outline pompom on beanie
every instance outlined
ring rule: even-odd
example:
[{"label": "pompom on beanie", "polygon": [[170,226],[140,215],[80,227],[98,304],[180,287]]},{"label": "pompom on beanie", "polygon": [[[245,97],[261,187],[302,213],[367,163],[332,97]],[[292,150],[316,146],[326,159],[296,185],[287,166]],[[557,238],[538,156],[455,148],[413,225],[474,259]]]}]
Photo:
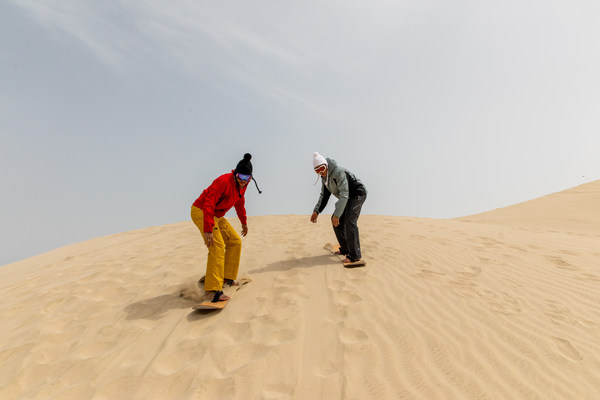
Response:
[{"label": "pompom on beanie", "polygon": [[313,168],[315,168],[318,166],[323,165],[323,164],[327,166],[328,164],[326,159],[321,155],[317,152],[314,152],[313,155]]},{"label": "pompom on beanie", "polygon": [[251,161],[250,161],[252,157],[250,153],[246,153],[243,158],[243,159],[239,161],[234,172],[239,173],[246,175],[252,175],[253,169],[253,167]]}]

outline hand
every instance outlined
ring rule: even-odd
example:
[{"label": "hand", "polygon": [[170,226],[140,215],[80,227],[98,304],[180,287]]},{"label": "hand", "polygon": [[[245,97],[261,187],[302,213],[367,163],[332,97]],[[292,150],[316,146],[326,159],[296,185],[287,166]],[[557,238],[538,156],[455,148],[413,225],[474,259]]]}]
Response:
[{"label": "hand", "polygon": [[242,228],[241,235],[245,237],[247,235],[248,231],[248,226],[246,225],[242,225]]},{"label": "hand", "polygon": [[211,232],[206,232],[205,235],[206,241],[206,245],[207,247],[211,247],[214,243],[213,233]]},{"label": "hand", "polygon": [[335,216],[333,216],[332,219],[332,224],[334,227],[338,227],[339,225],[339,217]]},{"label": "hand", "polygon": [[310,220],[312,223],[316,223],[318,218],[318,214],[317,212],[313,212],[311,216]]}]

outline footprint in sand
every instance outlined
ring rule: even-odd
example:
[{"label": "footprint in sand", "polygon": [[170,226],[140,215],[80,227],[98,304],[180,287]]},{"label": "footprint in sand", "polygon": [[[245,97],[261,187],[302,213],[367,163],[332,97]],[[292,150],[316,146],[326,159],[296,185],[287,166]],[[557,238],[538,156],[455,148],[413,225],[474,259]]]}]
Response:
[{"label": "footprint in sand", "polygon": [[265,344],[272,347],[281,345],[282,344],[294,340],[297,336],[295,331],[290,329],[281,329],[270,334],[266,337]]},{"label": "footprint in sand", "polygon": [[278,306],[289,307],[296,306],[300,297],[294,294],[291,294],[289,289],[278,287],[273,288],[269,288],[263,291],[256,299],[259,308],[264,305],[273,305]]},{"label": "footprint in sand", "polygon": [[206,346],[197,345],[199,343],[186,340],[177,344],[177,346],[168,352],[160,353],[157,357],[153,367],[156,372],[165,376],[170,376],[175,374],[183,368],[192,365],[197,365],[203,358],[208,350]]},{"label": "footprint in sand", "polygon": [[328,285],[328,288],[332,290],[335,302],[337,304],[345,306],[361,301],[363,299],[356,293],[356,289],[345,282],[340,280],[335,280]]},{"label": "footprint in sand", "polygon": [[[519,307],[519,302],[514,298],[505,292],[503,292],[499,295],[491,294],[492,300],[488,301],[488,304],[492,310],[498,313],[506,315],[514,315],[521,312],[521,310]],[[491,292],[486,292],[486,294]]]},{"label": "footprint in sand", "polygon": [[235,371],[266,357],[270,351],[267,345],[256,343],[248,342],[236,345],[213,352],[213,360],[222,360],[222,362],[216,363],[218,368],[225,376],[236,373]]},{"label": "footprint in sand", "polygon": [[545,315],[549,317],[551,322],[555,325],[560,325],[564,323],[576,324],[578,322],[572,315],[571,311],[566,307],[559,305],[555,305],[555,302],[551,300],[547,300],[548,305],[546,310],[544,312]]},{"label": "footprint in sand", "polygon": [[338,291],[335,295],[335,302],[341,305],[346,306],[356,303],[361,301],[362,299],[360,296],[353,292],[349,290],[346,290],[342,291]]},{"label": "footprint in sand", "polygon": [[454,292],[460,296],[470,298],[477,298],[481,297],[477,284],[471,280],[467,278],[459,278],[457,279],[449,280],[446,285],[448,287]]},{"label": "footprint in sand", "polygon": [[345,344],[354,344],[358,343],[363,342],[368,339],[368,335],[363,330],[350,327],[343,323],[340,324],[339,335],[340,341]]},{"label": "footprint in sand", "polygon": [[558,268],[568,270],[577,270],[578,268],[558,257],[548,257],[547,259],[553,262]]},{"label": "footprint in sand", "polygon": [[469,271],[458,272],[458,274],[464,277],[476,277],[481,274],[482,269],[480,267],[474,266],[469,266],[467,267],[471,270]]},{"label": "footprint in sand", "polygon": [[328,286],[330,290],[336,291],[344,289],[347,285],[346,282],[339,280],[333,280]]},{"label": "footprint in sand", "polygon": [[[274,279],[278,286],[291,288],[296,287],[302,283],[302,277],[299,271],[295,269],[286,271]],[[300,265],[300,262],[297,263]]]},{"label": "footprint in sand", "polygon": [[576,350],[568,340],[557,337],[552,337],[556,344],[560,352],[565,356],[573,360],[582,360],[583,356]]}]

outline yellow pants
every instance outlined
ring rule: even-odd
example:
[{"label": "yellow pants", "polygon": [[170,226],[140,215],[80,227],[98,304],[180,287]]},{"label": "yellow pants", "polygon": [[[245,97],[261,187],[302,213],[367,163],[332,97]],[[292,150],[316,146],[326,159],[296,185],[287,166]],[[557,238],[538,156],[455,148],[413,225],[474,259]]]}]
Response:
[{"label": "yellow pants", "polygon": [[[205,284],[205,291],[222,290],[222,287],[224,279],[230,279],[235,280],[238,274],[242,244],[241,238],[228,221],[223,217],[214,217],[215,226],[212,232],[214,241],[212,246],[208,248],[209,252],[207,262]],[[204,222],[203,211],[199,208],[192,206],[191,211],[191,217],[193,222],[199,228],[206,244],[206,237],[204,233]]]}]

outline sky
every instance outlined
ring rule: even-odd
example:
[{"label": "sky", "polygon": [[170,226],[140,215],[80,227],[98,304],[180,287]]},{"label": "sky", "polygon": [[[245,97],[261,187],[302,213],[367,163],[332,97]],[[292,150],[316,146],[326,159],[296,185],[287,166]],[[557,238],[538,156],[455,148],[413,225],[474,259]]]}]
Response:
[{"label": "sky", "polygon": [[[370,0],[236,1],[180,0],[166,1],[6,0],[0,3],[0,266],[74,243],[135,229],[188,221],[190,205],[215,178],[232,170],[246,152],[252,153],[255,177],[263,193],[251,186],[245,195],[248,215],[296,214],[309,216],[321,191],[311,164],[314,150],[335,160],[363,180],[369,192],[362,214],[439,218],[451,218],[492,210],[600,179],[600,46],[599,2],[592,0],[453,0]],[[233,209],[227,218],[237,220]]]}]

